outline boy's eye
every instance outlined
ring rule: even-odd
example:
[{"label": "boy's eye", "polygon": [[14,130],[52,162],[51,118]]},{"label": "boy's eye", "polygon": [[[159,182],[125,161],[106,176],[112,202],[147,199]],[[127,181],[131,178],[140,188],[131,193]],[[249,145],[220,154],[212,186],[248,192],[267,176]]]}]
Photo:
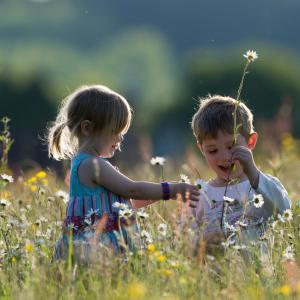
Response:
[{"label": "boy's eye", "polygon": [[208,153],[213,154],[217,152],[217,150],[209,150]]}]

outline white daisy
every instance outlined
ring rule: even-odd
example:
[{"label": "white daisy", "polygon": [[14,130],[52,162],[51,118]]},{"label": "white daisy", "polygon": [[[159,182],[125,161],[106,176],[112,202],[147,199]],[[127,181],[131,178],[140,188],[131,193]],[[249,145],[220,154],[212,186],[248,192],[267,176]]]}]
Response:
[{"label": "white daisy", "polygon": [[6,182],[11,183],[14,181],[13,177],[9,175],[5,174],[1,174],[1,179]]},{"label": "white daisy", "polygon": [[234,202],[236,200],[230,197],[224,196],[223,195],[223,200],[227,203],[229,204]]},{"label": "white daisy", "polygon": [[133,210],[128,208],[124,209],[123,209],[119,211],[119,217],[122,218],[126,218],[124,219],[130,218],[133,214]]},{"label": "white daisy", "polygon": [[11,204],[8,200],[4,199],[0,199],[0,205],[3,207],[7,207]]},{"label": "white daisy", "polygon": [[245,221],[241,220],[240,220],[235,223],[236,225],[244,228],[248,226],[248,225]]},{"label": "white daisy", "polygon": [[162,223],[158,225],[157,228],[158,232],[160,235],[165,237],[167,234],[167,225],[164,223]]},{"label": "white daisy", "polygon": [[290,245],[288,245],[286,249],[283,252],[282,256],[283,256],[282,260],[284,261],[289,260],[295,260],[295,259],[294,255],[295,256],[293,247]]},{"label": "white daisy", "polygon": [[67,203],[69,196],[70,195],[66,192],[62,190],[60,190],[56,192],[55,195],[57,197],[64,201],[66,203]]},{"label": "white daisy", "polygon": [[227,222],[226,221],[224,227],[230,231],[231,232],[236,232],[237,230],[235,226],[231,225]]},{"label": "white daisy", "polygon": [[183,174],[180,174],[180,181],[186,183],[190,183],[190,180],[187,175]]},{"label": "white daisy", "polygon": [[197,185],[199,189],[205,190],[206,189],[206,185],[207,185],[205,181],[201,179],[197,179],[195,183],[195,185]]},{"label": "white daisy", "polygon": [[247,246],[243,244],[239,244],[241,245],[235,245],[234,244],[233,249],[238,250],[243,250],[247,248]]},{"label": "white daisy", "polygon": [[150,215],[143,210],[140,210],[137,212],[137,216],[141,219],[147,219],[149,216]]},{"label": "white daisy", "polygon": [[250,62],[251,62],[255,61],[258,57],[257,52],[252,50],[249,50],[245,53],[247,54],[242,55]]},{"label": "white daisy", "polygon": [[148,244],[152,243],[152,238],[149,232],[145,230],[142,230],[140,234],[141,239],[142,239]]},{"label": "white daisy", "polygon": [[159,165],[163,166],[166,160],[164,157],[162,157],[156,156],[155,158],[151,158],[150,162],[152,166],[153,165]]},{"label": "white daisy", "polygon": [[282,223],[285,223],[285,218],[280,214],[277,215],[279,221]]},{"label": "white daisy", "polygon": [[123,209],[123,210],[128,208],[128,205],[124,203],[116,202],[114,202],[112,206],[121,210]]},{"label": "white daisy", "polygon": [[293,215],[291,209],[287,209],[283,212],[282,216],[283,214],[284,219],[288,221],[292,221],[293,217]]},{"label": "white daisy", "polygon": [[257,208],[261,208],[263,206],[264,202],[263,196],[260,194],[256,194],[258,195],[254,195],[252,201],[255,207]]}]

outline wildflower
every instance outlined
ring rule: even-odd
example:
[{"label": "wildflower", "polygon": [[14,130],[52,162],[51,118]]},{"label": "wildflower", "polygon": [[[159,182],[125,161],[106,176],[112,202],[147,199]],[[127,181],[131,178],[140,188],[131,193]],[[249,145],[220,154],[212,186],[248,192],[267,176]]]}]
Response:
[{"label": "wildflower", "polygon": [[128,208],[128,205],[124,203],[116,202],[114,202],[112,206],[114,207],[122,210],[123,208],[123,210]]},{"label": "wildflower", "polygon": [[45,173],[47,172],[42,171],[38,171],[40,172],[37,172],[35,176],[40,179],[41,179],[45,178],[47,174]]},{"label": "wildflower", "polygon": [[0,199],[0,205],[3,207],[8,207],[11,203],[5,199]]},{"label": "wildflower", "polygon": [[235,245],[234,244],[233,249],[238,250],[243,250],[247,248],[247,246],[243,244],[239,244],[241,245]]},{"label": "wildflower", "polygon": [[262,207],[264,203],[263,196],[261,194],[257,194],[256,196],[255,194],[252,200],[253,203],[256,208],[260,208]]},{"label": "wildflower", "polygon": [[149,216],[150,215],[143,210],[141,210],[137,212],[137,216],[141,219],[147,219]]},{"label": "wildflower", "polygon": [[162,262],[161,263],[166,261],[166,256],[159,254],[161,255],[157,255],[156,258],[158,262]]},{"label": "wildflower", "polygon": [[5,174],[1,174],[1,179],[6,182],[8,183],[12,183],[14,180],[12,176]]},{"label": "wildflower", "polygon": [[31,185],[30,188],[32,192],[33,192],[37,191],[38,187],[35,185]]},{"label": "wildflower", "polygon": [[124,219],[130,218],[133,214],[133,210],[131,209],[125,208],[127,209],[120,210],[119,213],[119,217],[122,218],[126,218]]},{"label": "wildflower", "polygon": [[241,220],[240,220],[235,223],[236,225],[244,228],[248,226],[248,225],[245,221]]},{"label": "wildflower", "polygon": [[158,272],[156,273],[158,273],[167,277],[169,277],[174,273],[170,270],[166,269],[160,269],[156,271]]},{"label": "wildflower", "polygon": [[141,238],[146,238],[151,237],[151,236],[148,231],[144,230],[142,230],[140,234],[141,236]]},{"label": "wildflower", "polygon": [[291,287],[290,289],[289,285],[285,284],[286,285],[281,286],[278,290],[279,293],[283,295],[287,296],[291,294]]},{"label": "wildflower", "polygon": [[245,53],[247,54],[242,55],[249,61],[247,62],[252,62],[256,60],[258,57],[257,52],[252,50],[249,50]]},{"label": "wildflower", "polygon": [[16,263],[17,261],[17,259],[14,255],[11,259],[12,263]]},{"label": "wildflower", "polygon": [[167,234],[167,225],[163,223],[162,223],[160,224],[159,224],[157,228],[158,232],[161,236],[166,236]]},{"label": "wildflower", "polygon": [[235,226],[231,225],[227,222],[225,222],[225,226],[223,226],[231,232],[236,232],[237,230]]},{"label": "wildflower", "polygon": [[226,196],[223,196],[223,200],[227,203],[229,204],[234,202],[234,199]]},{"label": "wildflower", "polygon": [[291,261],[295,260],[294,254],[294,250],[292,246],[290,245],[288,245],[286,249],[283,252],[283,258],[282,260],[284,261],[289,260],[293,260]]},{"label": "wildflower", "polygon": [[199,189],[205,189],[206,187],[206,185],[205,181],[201,179],[197,179],[195,183]]},{"label": "wildflower", "polygon": [[279,221],[282,223],[285,223],[285,219],[282,215],[278,214],[277,216]]},{"label": "wildflower", "polygon": [[163,166],[166,160],[166,159],[162,157],[156,156],[155,158],[151,158],[150,162],[152,166],[153,165],[159,165]]},{"label": "wildflower", "polygon": [[132,299],[143,299],[145,296],[147,290],[145,285],[143,283],[133,282],[129,284],[128,289],[129,298]]},{"label": "wildflower", "polygon": [[190,180],[187,175],[183,174],[180,174],[180,180],[181,182],[190,183]]},{"label": "wildflower", "polygon": [[33,251],[34,247],[34,245],[30,242],[26,242],[25,248],[26,252],[30,253],[31,252]]},{"label": "wildflower", "polygon": [[284,219],[288,221],[292,221],[293,215],[291,209],[286,209],[283,213],[283,215]]},{"label": "wildflower", "polygon": [[29,184],[36,183],[37,179],[34,175],[33,177],[31,177],[28,181]]},{"label": "wildflower", "polygon": [[48,185],[48,180],[47,179],[43,179],[42,182],[44,185]]},{"label": "wildflower", "polygon": [[47,196],[47,201],[50,202],[54,202],[55,201],[55,197],[50,197],[52,196],[48,197]]},{"label": "wildflower", "polygon": [[153,244],[149,244],[147,247],[147,249],[150,253],[151,252],[155,251],[155,246]]},{"label": "wildflower", "polygon": [[45,195],[46,191],[45,189],[41,188],[39,190],[39,195]]},{"label": "wildflower", "polygon": [[99,209],[94,210],[94,209],[91,208],[88,212],[85,217],[88,218],[90,218],[96,215],[97,215],[97,214],[99,211]]},{"label": "wildflower", "polygon": [[56,192],[55,195],[57,197],[64,201],[66,203],[67,203],[69,195],[65,191],[61,190],[60,190]]}]

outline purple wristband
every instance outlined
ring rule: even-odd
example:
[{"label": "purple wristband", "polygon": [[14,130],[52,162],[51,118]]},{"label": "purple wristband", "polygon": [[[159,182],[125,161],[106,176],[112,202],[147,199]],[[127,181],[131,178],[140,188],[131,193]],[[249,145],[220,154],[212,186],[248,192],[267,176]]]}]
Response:
[{"label": "purple wristband", "polygon": [[164,200],[169,200],[170,198],[170,190],[169,183],[167,182],[162,182],[161,185],[162,185],[163,199]]}]

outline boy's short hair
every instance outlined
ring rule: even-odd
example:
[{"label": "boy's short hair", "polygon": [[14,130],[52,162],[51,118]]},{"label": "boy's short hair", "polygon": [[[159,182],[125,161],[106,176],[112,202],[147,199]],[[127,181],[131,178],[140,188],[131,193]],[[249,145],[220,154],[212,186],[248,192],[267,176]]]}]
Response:
[{"label": "boy's short hair", "polygon": [[[236,100],[232,98],[218,95],[210,96],[210,95],[206,98],[199,100],[199,106],[198,110],[193,116],[191,125],[195,136],[198,142],[201,144],[205,138],[216,138],[219,130],[223,131],[230,134],[234,134],[234,111],[237,104]],[[253,121],[253,115],[248,107],[244,103],[240,102],[237,107],[236,114],[236,124],[238,126],[238,132],[247,139],[254,132]]]}]

